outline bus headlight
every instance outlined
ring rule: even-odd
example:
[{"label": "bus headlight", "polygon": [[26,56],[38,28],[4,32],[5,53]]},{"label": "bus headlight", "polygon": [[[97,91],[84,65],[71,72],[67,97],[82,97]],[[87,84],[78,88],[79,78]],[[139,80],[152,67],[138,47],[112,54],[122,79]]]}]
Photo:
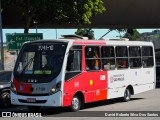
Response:
[{"label": "bus headlight", "polygon": [[55,85],[57,86],[53,86],[50,91],[50,95],[60,90],[61,86],[61,82],[60,82]]},{"label": "bus headlight", "polygon": [[54,86],[51,90],[51,92],[54,92],[52,93],[56,92],[56,88]]},{"label": "bus headlight", "polygon": [[55,94],[53,93],[57,92],[57,88],[54,86],[53,86],[50,91],[50,95]]},{"label": "bus headlight", "polygon": [[17,91],[15,86],[12,82],[11,85],[11,91],[16,94],[17,94]]},{"label": "bus headlight", "polygon": [[1,85],[0,84],[0,88],[3,88],[5,86]]}]

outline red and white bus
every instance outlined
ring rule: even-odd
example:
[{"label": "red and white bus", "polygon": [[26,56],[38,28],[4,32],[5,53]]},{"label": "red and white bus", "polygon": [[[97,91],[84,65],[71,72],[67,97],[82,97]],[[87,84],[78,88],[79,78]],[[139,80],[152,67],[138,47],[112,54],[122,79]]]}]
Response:
[{"label": "red and white bus", "polygon": [[74,111],[78,110],[86,103],[103,100],[122,97],[125,101],[129,101],[131,96],[132,95],[154,89],[155,87],[155,60],[154,47],[151,42],[133,41],[109,40],[85,40],[77,39],[73,40],[69,39],[59,39],[57,40],[44,40],[25,43],[22,48],[17,59],[14,70],[12,79],[11,90],[11,103],[15,105],[26,105],[31,110],[37,110],[42,106],[51,106],[55,107],[59,106],[63,107],[68,106]]}]

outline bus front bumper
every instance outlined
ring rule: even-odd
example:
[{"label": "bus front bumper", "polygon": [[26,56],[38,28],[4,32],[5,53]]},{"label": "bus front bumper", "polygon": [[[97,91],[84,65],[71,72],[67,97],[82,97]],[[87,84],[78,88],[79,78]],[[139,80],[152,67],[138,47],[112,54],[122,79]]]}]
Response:
[{"label": "bus front bumper", "polygon": [[47,96],[28,96],[20,95],[16,94],[11,91],[11,104],[15,105],[19,105],[32,106],[48,106],[52,107],[51,106],[55,107],[62,106],[62,93],[63,92],[59,91],[51,95]]}]

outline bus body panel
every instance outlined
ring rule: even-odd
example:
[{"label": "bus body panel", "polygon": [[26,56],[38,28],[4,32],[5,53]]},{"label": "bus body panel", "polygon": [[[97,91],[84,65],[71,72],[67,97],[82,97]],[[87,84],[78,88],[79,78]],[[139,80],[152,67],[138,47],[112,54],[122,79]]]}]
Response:
[{"label": "bus body panel", "polygon": [[143,69],[139,72],[141,72],[140,77],[142,77],[138,80],[140,81],[136,80],[136,82],[134,84],[134,92],[135,94],[143,92],[154,89],[155,87],[155,80],[154,71],[155,71],[154,67],[150,68],[141,68]]},{"label": "bus body panel", "polygon": [[84,103],[91,102],[100,100],[104,100],[107,99],[107,85],[108,87],[107,78],[108,78],[107,71],[95,72],[91,72],[92,71],[88,72],[83,72],[79,75],[74,78],[69,80],[64,83],[64,90],[63,105],[66,106],[70,105],[71,103],[72,97],[78,92],[82,92],[84,96],[85,100]]},{"label": "bus body panel", "polygon": [[[54,107],[58,106],[62,106],[62,102],[61,104],[62,98],[62,93],[63,92],[59,91],[51,95],[47,96],[30,96],[18,95],[14,93],[11,91],[11,104],[17,105],[21,105],[34,106],[45,106],[52,107],[50,106]],[[27,99],[36,99],[36,102],[27,102]]]},{"label": "bus body panel", "polygon": [[152,68],[146,68],[128,69],[116,70],[108,71],[108,97],[106,98],[110,99],[113,98],[122,97],[124,96],[124,92],[125,90],[128,86],[132,86],[134,94],[140,93],[146,91],[153,89],[154,89],[154,67]]}]

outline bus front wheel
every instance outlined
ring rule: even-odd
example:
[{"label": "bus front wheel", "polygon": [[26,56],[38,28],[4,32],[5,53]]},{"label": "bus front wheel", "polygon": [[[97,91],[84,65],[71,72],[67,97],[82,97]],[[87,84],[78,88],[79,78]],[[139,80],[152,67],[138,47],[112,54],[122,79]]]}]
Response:
[{"label": "bus front wheel", "polygon": [[129,89],[127,87],[124,93],[123,101],[126,102],[128,102],[129,101],[131,97],[131,93]]},{"label": "bus front wheel", "polygon": [[81,107],[81,103],[80,99],[76,94],[72,99],[70,109],[71,107],[71,111],[75,112],[79,110]]}]

